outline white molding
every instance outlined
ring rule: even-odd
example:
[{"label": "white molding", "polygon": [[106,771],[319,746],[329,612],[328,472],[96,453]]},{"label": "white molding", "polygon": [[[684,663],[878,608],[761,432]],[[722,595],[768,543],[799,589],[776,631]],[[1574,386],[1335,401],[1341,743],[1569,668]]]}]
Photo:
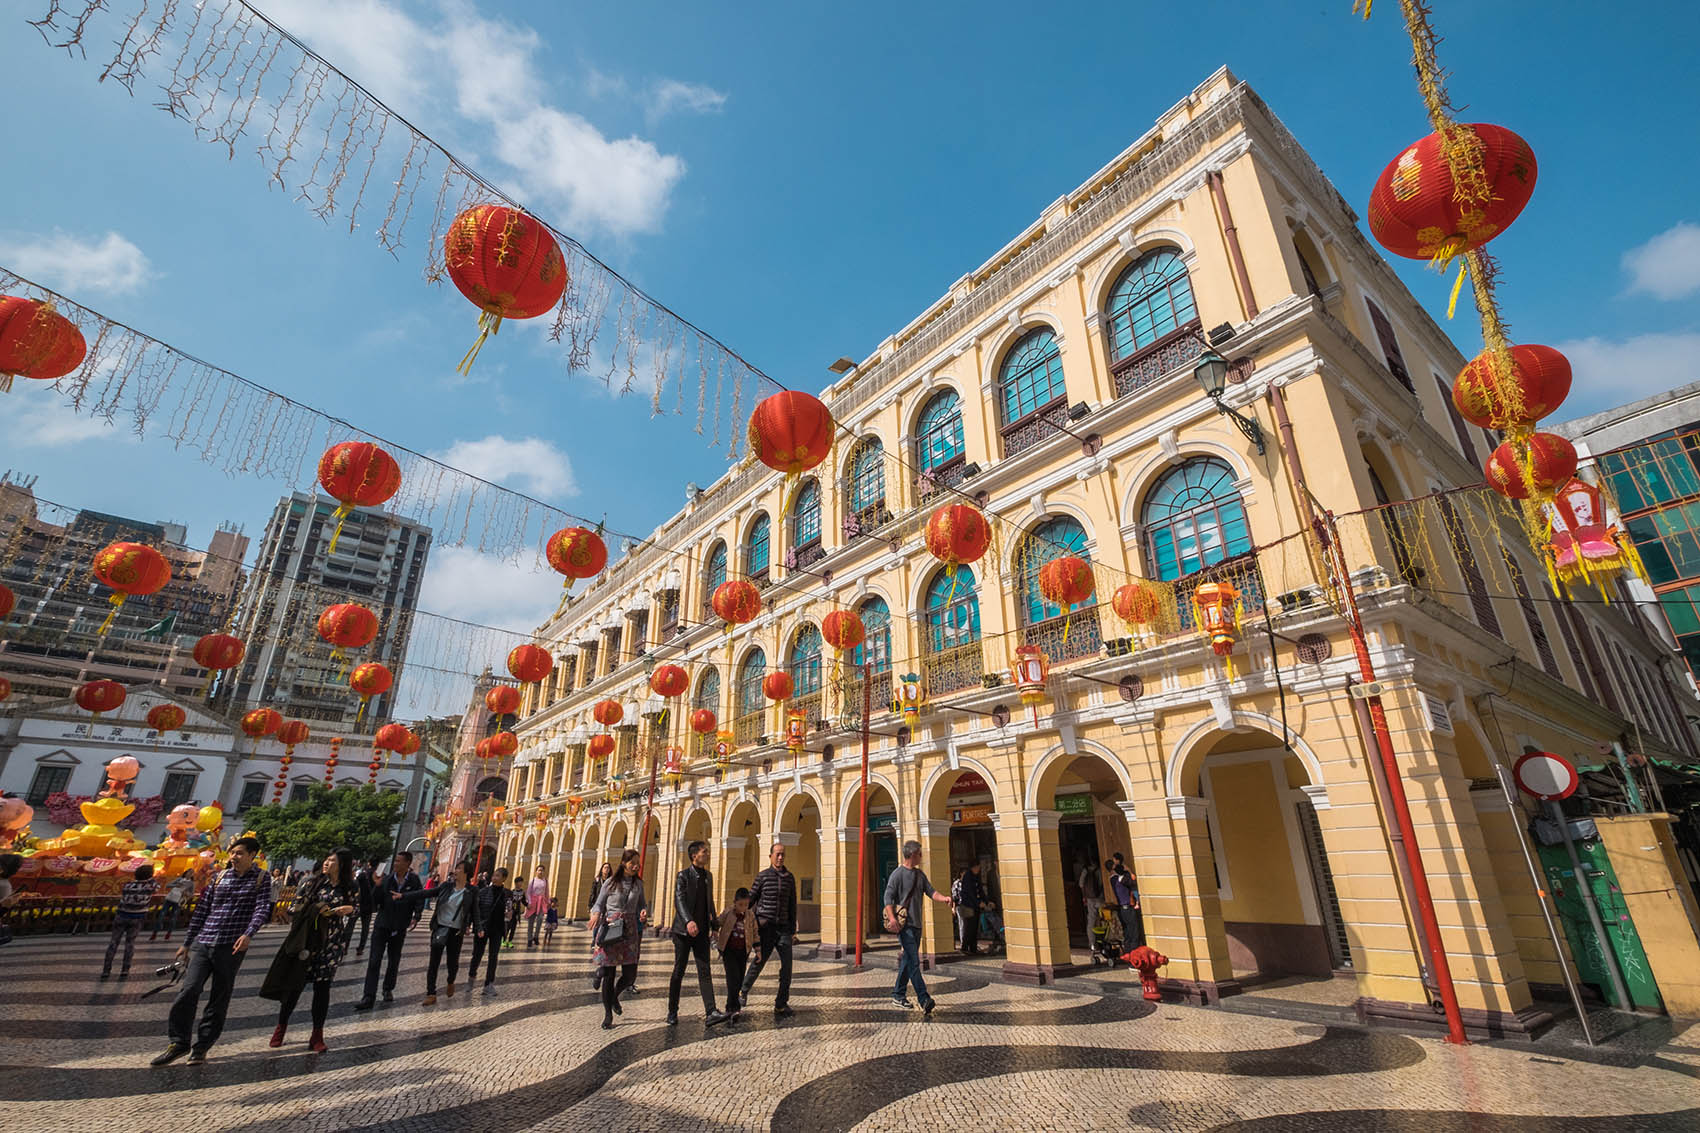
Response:
[{"label": "white molding", "polygon": [[1054,810],[1031,809],[1022,811],[1022,815],[1027,828],[1031,830],[1056,830],[1060,824],[1061,814]]}]

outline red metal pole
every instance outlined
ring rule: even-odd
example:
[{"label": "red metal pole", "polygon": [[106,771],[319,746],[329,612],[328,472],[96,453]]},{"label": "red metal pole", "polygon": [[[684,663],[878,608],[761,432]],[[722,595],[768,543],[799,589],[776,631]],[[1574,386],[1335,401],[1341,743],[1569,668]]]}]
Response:
[{"label": "red metal pole", "polygon": [[[1398,766],[1383,705],[1378,694],[1365,697],[1400,834],[1409,852],[1412,896],[1427,937],[1432,971],[1448,1023],[1447,1042],[1462,1045],[1468,1043],[1425,869],[1418,846],[1401,771]],[[1371,685],[1377,680],[1363,632],[1361,618],[1341,547],[1332,511],[1325,511],[1329,550],[1334,561],[1346,608],[1346,617],[1363,683]]]},{"label": "red metal pole", "polygon": [[871,662],[863,664],[863,717],[861,733],[861,774],[856,926],[855,964],[860,967],[863,959],[867,835],[867,812],[871,703]]}]

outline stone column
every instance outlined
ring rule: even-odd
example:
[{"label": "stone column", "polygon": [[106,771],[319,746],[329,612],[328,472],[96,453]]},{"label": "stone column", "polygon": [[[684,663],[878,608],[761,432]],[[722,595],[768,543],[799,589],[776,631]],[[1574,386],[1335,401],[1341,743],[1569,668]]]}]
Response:
[{"label": "stone column", "polygon": [[835,959],[853,957],[855,950],[855,916],[858,831],[854,826],[824,827],[822,833],[821,943],[816,953],[822,957]]},{"label": "stone column", "polygon": [[[935,889],[948,896],[951,887],[949,841],[951,823],[945,819],[922,819],[919,823],[919,840],[922,846],[922,867]],[[953,944],[952,925],[953,910],[948,906],[928,899],[923,907],[921,949],[923,969],[935,967],[937,957],[951,952]]]},{"label": "stone column", "polygon": [[1021,982],[1050,983],[1055,977],[1055,968],[1069,964],[1066,914],[1063,905],[1059,837],[1060,812],[1052,810],[1021,810],[1021,822],[1000,821],[998,828],[998,852],[1005,908],[1006,960],[1003,970],[1006,979]]}]

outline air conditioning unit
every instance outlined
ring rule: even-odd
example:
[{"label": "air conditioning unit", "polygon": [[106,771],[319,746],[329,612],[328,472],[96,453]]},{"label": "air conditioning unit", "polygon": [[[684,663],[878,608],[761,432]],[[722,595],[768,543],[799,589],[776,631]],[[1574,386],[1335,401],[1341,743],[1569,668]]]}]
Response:
[{"label": "air conditioning unit", "polygon": [[1323,591],[1317,586],[1305,586],[1276,596],[1275,600],[1279,605],[1281,612],[1287,612],[1308,608],[1320,604],[1323,597]]},{"label": "air conditioning unit", "polygon": [[1391,580],[1386,570],[1378,564],[1371,564],[1357,570],[1350,576],[1353,586],[1358,590],[1362,591],[1383,589],[1391,585]]}]

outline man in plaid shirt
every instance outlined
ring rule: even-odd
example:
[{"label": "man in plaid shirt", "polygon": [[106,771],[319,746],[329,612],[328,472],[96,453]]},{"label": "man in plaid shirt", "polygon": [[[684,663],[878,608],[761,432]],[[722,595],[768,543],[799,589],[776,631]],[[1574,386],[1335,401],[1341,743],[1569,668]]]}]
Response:
[{"label": "man in plaid shirt", "polygon": [[[271,918],[270,878],[254,864],[260,845],[256,838],[245,836],[234,840],[229,851],[229,867],[212,880],[197,899],[184,939],[175,956],[177,963],[187,961],[187,970],[169,1015],[167,1049],[151,1061],[154,1066],[165,1065],[188,1052],[191,1065],[205,1062],[207,1052],[222,1032],[234,982],[252,937]],[[200,994],[210,976],[212,987],[191,1047],[190,1038]]]}]

